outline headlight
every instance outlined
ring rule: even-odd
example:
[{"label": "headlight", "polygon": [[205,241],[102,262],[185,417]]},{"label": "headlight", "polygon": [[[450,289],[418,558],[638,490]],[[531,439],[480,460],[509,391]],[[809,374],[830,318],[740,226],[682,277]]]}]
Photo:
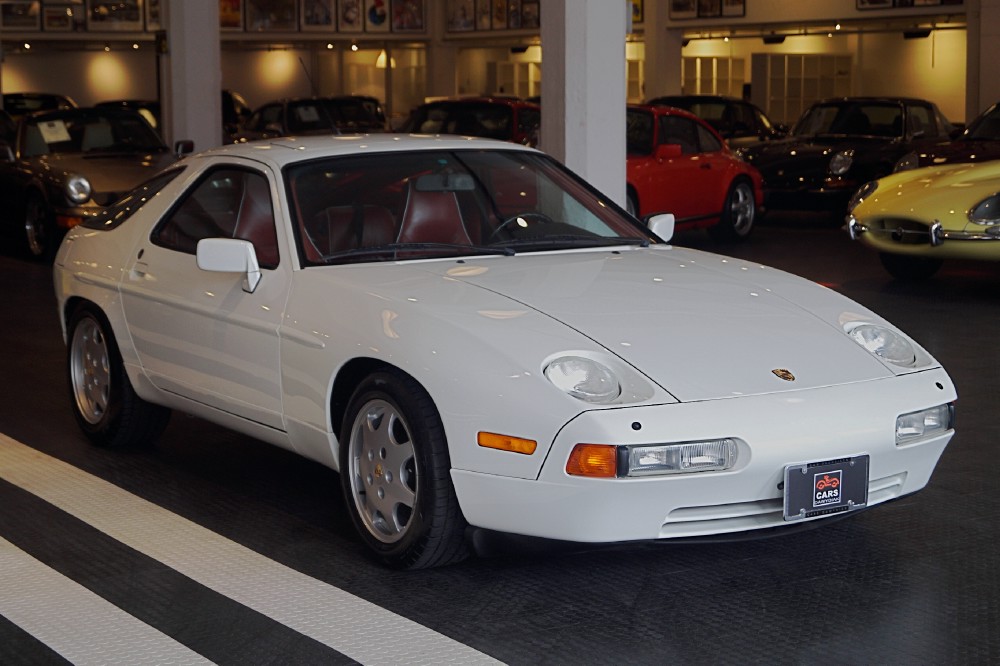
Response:
[{"label": "headlight", "polygon": [[878,181],[869,181],[860,187],[851,198],[848,203],[848,212],[850,213],[867,198],[877,190],[878,186]]},{"label": "headlight", "polygon": [[577,444],[571,452],[566,464],[566,471],[568,475],[598,478],[614,478],[641,477],[727,470],[735,467],[739,454],[739,446],[734,438],[690,442],[620,446],[600,444]]},{"label": "headlight", "polygon": [[837,153],[831,159],[829,165],[829,169],[832,174],[839,176],[844,175],[850,168],[853,162],[854,150],[845,150]]},{"label": "headlight", "polygon": [[887,327],[875,324],[858,324],[847,331],[850,337],[867,350],[887,362],[902,366],[912,366],[916,359],[915,351],[911,343],[899,334]]},{"label": "headlight", "polygon": [[544,374],[557,388],[578,399],[590,403],[609,403],[617,399],[621,392],[620,382],[610,369],[598,362],[587,358],[574,356],[566,356],[555,359],[544,368]]},{"label": "headlight", "polygon": [[986,226],[1000,224],[1000,193],[991,196],[982,201],[972,208],[968,216],[970,221],[976,224]]},{"label": "headlight", "polygon": [[85,203],[90,199],[92,192],[92,188],[90,183],[85,177],[73,174],[68,178],[65,187],[66,194],[69,200],[76,204],[81,204]]},{"label": "headlight", "polygon": [[893,173],[910,170],[918,168],[920,166],[919,155],[915,152],[910,152],[899,159],[894,166]]},{"label": "headlight", "polygon": [[954,411],[952,406],[946,404],[936,406],[929,409],[904,414],[897,417],[896,426],[896,442],[897,446],[906,444],[938,435],[952,428],[953,424]]}]

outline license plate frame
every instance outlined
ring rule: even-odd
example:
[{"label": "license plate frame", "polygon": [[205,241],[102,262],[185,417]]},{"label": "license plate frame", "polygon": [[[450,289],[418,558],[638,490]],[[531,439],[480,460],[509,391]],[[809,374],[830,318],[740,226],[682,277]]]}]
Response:
[{"label": "license plate frame", "polygon": [[784,469],[784,521],[795,521],[857,510],[867,506],[870,455],[864,454],[846,458],[789,465]]}]

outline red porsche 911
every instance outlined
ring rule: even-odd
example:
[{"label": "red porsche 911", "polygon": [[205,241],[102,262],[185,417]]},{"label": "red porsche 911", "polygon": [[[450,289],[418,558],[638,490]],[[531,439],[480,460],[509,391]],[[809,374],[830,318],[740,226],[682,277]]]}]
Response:
[{"label": "red porsche 911", "polygon": [[735,154],[712,127],[692,114],[673,107],[630,105],[627,111],[627,204],[630,213],[644,219],[659,213],[674,213],[678,229],[706,228],[717,241],[738,241],[748,237],[763,203],[762,179],[758,171]]}]

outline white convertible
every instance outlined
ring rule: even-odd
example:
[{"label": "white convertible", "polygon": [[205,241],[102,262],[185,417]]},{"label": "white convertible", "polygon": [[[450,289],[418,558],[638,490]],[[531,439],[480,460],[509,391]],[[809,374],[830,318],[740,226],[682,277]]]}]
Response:
[{"label": "white convertible", "polygon": [[546,155],[529,148],[483,140],[385,135],[279,140],[219,148],[185,158],[106,210],[105,215],[69,232],[56,258],[54,274],[76,419],[91,441],[106,446],[149,444],[161,432],[171,408],[188,412],[306,456],[339,471],[352,519],[365,543],[387,564],[418,568],[457,561],[468,553],[467,526],[585,543],[710,535],[795,525],[868,507],[924,488],[953,431],[954,385],[936,360],[906,335],[866,308],[824,287],[758,264],[670,246],[673,218],[659,215],[647,229]]}]

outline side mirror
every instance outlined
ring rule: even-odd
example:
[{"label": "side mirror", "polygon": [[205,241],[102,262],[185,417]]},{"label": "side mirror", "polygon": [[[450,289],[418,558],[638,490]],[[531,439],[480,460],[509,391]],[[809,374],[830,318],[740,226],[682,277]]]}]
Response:
[{"label": "side mirror", "polygon": [[196,255],[198,267],[202,270],[216,272],[241,273],[245,275],[243,283],[243,290],[250,294],[254,292],[261,278],[260,269],[253,244],[247,240],[227,238],[207,238],[199,241],[197,245]]},{"label": "side mirror", "polygon": [[673,235],[675,228],[675,216],[669,212],[664,214],[658,214],[650,217],[647,223],[648,228],[657,236],[665,242],[669,242]]},{"label": "side mirror", "polygon": [[660,144],[655,148],[654,156],[656,159],[661,160],[677,158],[682,156],[682,146],[679,144]]},{"label": "side mirror", "polygon": [[177,140],[174,145],[174,155],[179,158],[191,153],[194,151],[194,142],[191,140]]}]

